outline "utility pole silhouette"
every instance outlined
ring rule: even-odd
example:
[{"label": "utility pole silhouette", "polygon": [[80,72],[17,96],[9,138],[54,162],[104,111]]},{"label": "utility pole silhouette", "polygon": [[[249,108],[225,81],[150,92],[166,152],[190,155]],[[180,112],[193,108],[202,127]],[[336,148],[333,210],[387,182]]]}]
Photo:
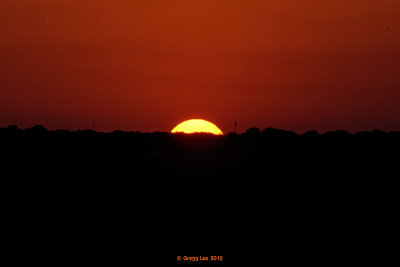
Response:
[{"label": "utility pole silhouette", "polygon": [[235,119],[235,136],[237,133],[237,121]]},{"label": "utility pole silhouette", "polygon": [[95,131],[96,123],[94,116],[93,119],[93,131]]},{"label": "utility pole silhouette", "polygon": [[239,138],[237,136],[237,122],[235,119],[235,131],[233,141],[233,149],[234,147],[233,156],[233,160],[234,166],[237,166],[237,140],[235,139]]}]

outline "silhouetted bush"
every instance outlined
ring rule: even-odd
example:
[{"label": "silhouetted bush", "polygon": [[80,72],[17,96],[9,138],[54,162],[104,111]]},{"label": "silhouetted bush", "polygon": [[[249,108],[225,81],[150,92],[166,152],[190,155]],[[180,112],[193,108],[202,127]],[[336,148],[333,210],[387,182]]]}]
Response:
[{"label": "silhouetted bush", "polygon": [[245,131],[245,134],[248,135],[252,136],[260,134],[260,130],[258,128],[254,127],[252,128],[250,128]]},{"label": "silhouetted bush", "polygon": [[34,135],[42,135],[46,133],[47,131],[47,129],[42,125],[36,125],[30,128],[26,129],[27,132]]},{"label": "silhouetted bush", "polygon": [[313,130],[309,131],[308,131],[301,135],[304,137],[310,138],[314,138],[318,136],[319,134],[317,131]]},{"label": "silhouetted bush", "polygon": [[15,131],[19,130],[18,126],[16,125],[10,125],[6,128],[11,131]]}]

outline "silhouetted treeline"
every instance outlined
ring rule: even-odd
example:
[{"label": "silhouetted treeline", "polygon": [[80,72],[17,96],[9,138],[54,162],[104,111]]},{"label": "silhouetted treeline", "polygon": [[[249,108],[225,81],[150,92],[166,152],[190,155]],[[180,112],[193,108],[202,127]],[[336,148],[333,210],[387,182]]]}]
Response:
[{"label": "silhouetted treeline", "polygon": [[367,174],[380,179],[389,178],[400,162],[400,133],[379,131],[363,132],[353,134],[343,131],[336,131],[320,134],[313,130],[300,135],[293,132],[269,128],[261,131],[257,128],[250,128],[245,133],[236,135],[231,133],[225,136],[216,136],[205,134],[172,134],[161,132],[148,133],[115,131],[111,133],[94,132],[90,130],[71,131],[63,130],[48,131],[41,125],[23,130],[15,126],[0,129],[0,143],[2,150],[3,166],[12,167],[28,177],[36,176],[50,178],[55,182],[60,179],[77,180],[83,183],[88,180],[99,180],[99,176],[115,180],[122,180],[134,183],[166,183],[207,185],[208,183],[220,186],[250,186],[263,183],[281,183],[285,180],[305,184],[309,178],[321,182],[329,180],[350,183],[355,180],[363,180]]},{"label": "silhouetted treeline", "polygon": [[[320,233],[327,226],[332,236],[339,236],[344,233],[363,238],[363,233],[371,231],[371,224],[376,225],[378,219],[385,222],[385,227],[380,226],[383,232],[392,221],[390,217],[396,202],[400,151],[400,132],[375,131],[352,134],[342,131],[321,133],[310,131],[300,135],[293,132],[269,128],[262,130],[252,128],[238,135],[232,133],[222,136],[203,134],[184,135],[160,132],[148,133],[115,131],[111,133],[94,132],[90,130],[72,131],[62,130],[48,131],[42,125],[23,130],[15,126],[0,129],[1,164],[3,197],[10,212],[6,217],[15,219],[13,225],[24,235],[30,235],[36,231],[24,231],[27,223],[32,227],[43,228],[43,219],[52,222],[59,220],[69,227],[71,218],[80,222],[91,221],[89,229],[96,229],[96,220],[101,220],[110,223],[115,219],[127,229],[138,223],[134,228],[140,235],[141,229],[148,229],[156,235],[170,235],[166,240],[174,240],[180,237],[178,233],[192,233],[201,229],[206,233],[218,234],[234,222],[241,220],[246,232],[256,229],[267,229],[276,234],[279,241],[283,235],[296,235],[313,231]],[[93,220],[91,217],[105,215],[106,217]],[[230,261],[239,260],[237,253]],[[348,231],[349,223],[356,227]],[[40,217],[40,223],[34,223]]]}]

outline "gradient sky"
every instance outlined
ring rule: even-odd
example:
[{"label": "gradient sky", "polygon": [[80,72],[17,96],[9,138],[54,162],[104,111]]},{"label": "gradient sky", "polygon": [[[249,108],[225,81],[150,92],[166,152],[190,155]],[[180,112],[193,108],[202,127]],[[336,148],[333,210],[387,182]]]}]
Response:
[{"label": "gradient sky", "polygon": [[236,118],[240,132],[252,126],[261,128],[272,127],[293,130],[300,133],[312,129],[323,131],[338,129],[353,131],[376,129],[400,131],[400,0],[179,0],[0,0],[0,127],[16,124],[23,128],[42,123],[47,128],[87,129],[92,127],[92,117],[96,117],[97,130],[168,131],[183,120],[194,118],[207,119],[218,125],[225,132],[233,131]]}]

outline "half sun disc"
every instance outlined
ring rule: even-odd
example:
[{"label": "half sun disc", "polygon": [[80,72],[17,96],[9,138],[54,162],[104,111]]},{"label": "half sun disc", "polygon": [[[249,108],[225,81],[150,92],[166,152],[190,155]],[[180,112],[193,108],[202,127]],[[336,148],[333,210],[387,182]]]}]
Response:
[{"label": "half sun disc", "polygon": [[214,124],[208,121],[200,119],[192,119],[183,122],[177,125],[171,132],[172,133],[176,133],[180,132],[185,133],[209,133],[217,135],[223,135],[223,132]]}]

